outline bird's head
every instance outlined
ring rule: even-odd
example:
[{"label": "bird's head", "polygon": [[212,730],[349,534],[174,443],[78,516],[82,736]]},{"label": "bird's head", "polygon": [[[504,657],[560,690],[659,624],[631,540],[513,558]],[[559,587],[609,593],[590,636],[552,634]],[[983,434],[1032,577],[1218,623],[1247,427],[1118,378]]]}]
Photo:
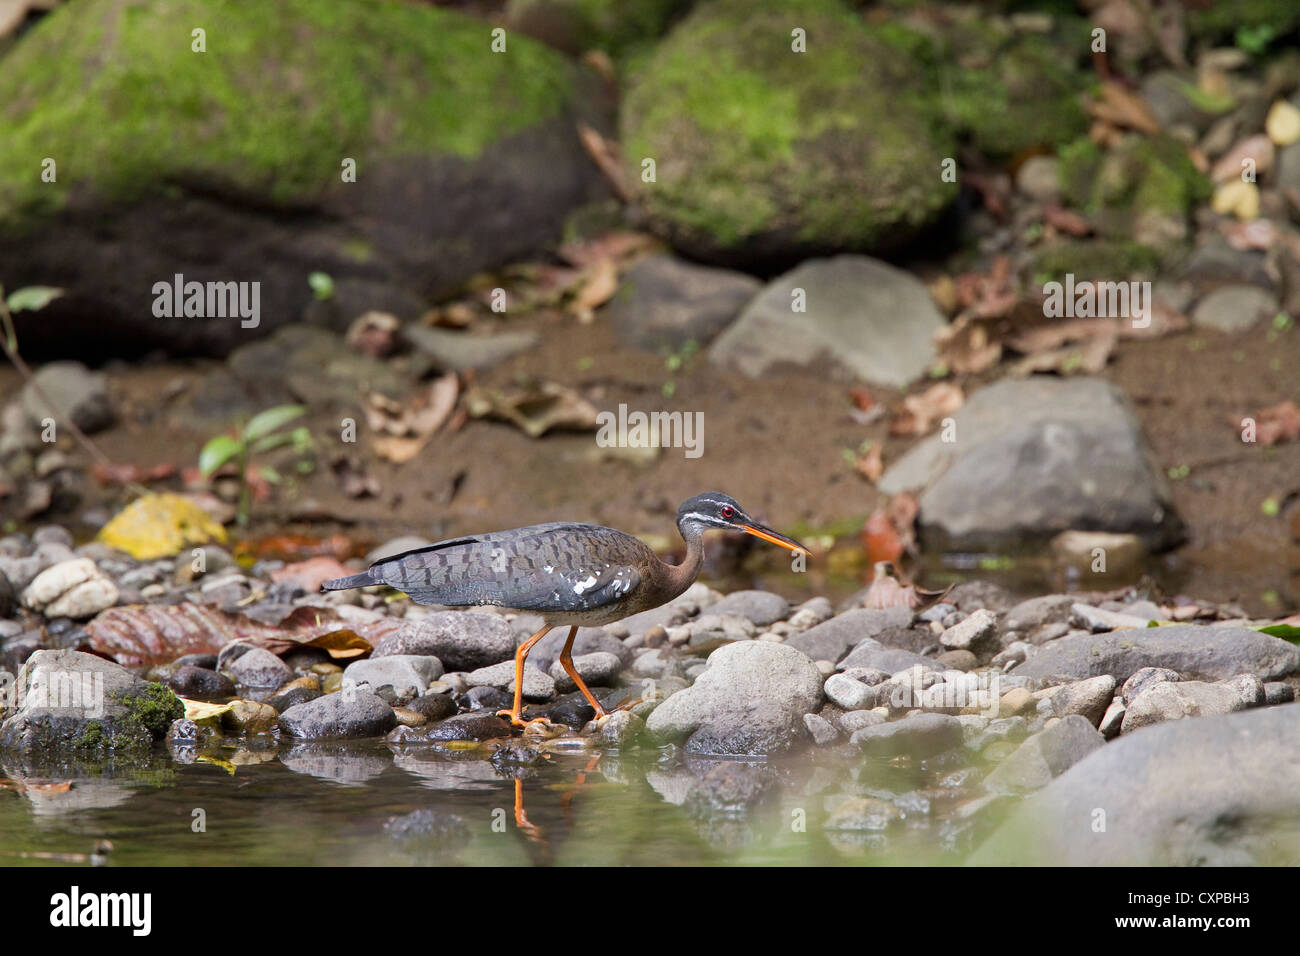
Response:
[{"label": "bird's head", "polygon": [[677,524],[684,537],[690,538],[710,529],[741,531],[797,553],[808,554],[807,549],[797,542],[755,521],[734,498],[720,492],[707,492],[685,500],[678,509]]}]

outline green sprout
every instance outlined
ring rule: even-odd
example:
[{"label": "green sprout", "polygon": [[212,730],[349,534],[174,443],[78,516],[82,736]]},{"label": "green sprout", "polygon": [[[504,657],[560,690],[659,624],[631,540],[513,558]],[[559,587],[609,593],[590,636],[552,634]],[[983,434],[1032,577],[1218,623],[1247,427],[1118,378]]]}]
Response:
[{"label": "green sprout", "polygon": [[[201,450],[199,460],[200,472],[206,477],[210,477],[227,463],[235,462],[239,484],[238,524],[247,525],[251,508],[251,490],[247,476],[252,456],[290,445],[300,458],[298,471],[302,472],[303,457],[311,450],[312,444],[309,429],[301,426],[288,431],[280,430],[286,425],[304,414],[306,409],[300,405],[280,405],[268,409],[255,416],[234,435],[222,434],[210,439]],[[285,479],[271,466],[263,466],[258,469],[259,475],[271,484],[280,484]]]}]

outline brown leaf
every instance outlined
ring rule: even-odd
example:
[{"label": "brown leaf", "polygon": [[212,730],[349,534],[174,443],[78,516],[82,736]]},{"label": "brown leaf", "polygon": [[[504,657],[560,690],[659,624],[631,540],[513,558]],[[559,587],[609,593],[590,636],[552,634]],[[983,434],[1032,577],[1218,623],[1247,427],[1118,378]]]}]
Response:
[{"label": "brown leaf", "polygon": [[875,441],[865,454],[858,457],[856,463],[856,470],[873,484],[879,481],[884,471],[881,443]]},{"label": "brown leaf", "polygon": [[306,560],[289,564],[271,573],[271,580],[276,584],[285,583],[294,585],[309,593],[318,592],[324,581],[349,575],[351,571],[334,557],[318,556]]},{"label": "brown leaf", "polygon": [[[1300,409],[1295,402],[1288,400],[1260,410],[1255,417],[1256,421],[1256,441],[1266,447],[1300,438]],[[1234,427],[1241,428],[1240,420],[1233,420]]]},{"label": "brown leaf", "polygon": [[176,475],[178,470],[176,465],[167,463],[150,466],[142,466],[113,463],[109,465],[94,463],[91,467],[91,475],[102,485],[119,485],[138,484],[170,478]]},{"label": "brown leaf", "polygon": [[1149,136],[1160,132],[1160,124],[1141,95],[1114,81],[1108,81],[1101,85],[1101,98],[1088,104],[1088,110],[1093,117],[1111,125],[1136,130]]},{"label": "brown leaf", "polygon": [[373,392],[367,397],[366,415],[369,426],[376,433],[371,440],[378,456],[400,464],[409,461],[419,453],[432,435],[447,421],[455,407],[459,392],[459,381],[455,372],[448,372],[404,404],[391,399],[381,393]]},{"label": "brown leaf", "polygon": [[465,402],[469,414],[474,417],[494,417],[514,424],[531,437],[537,438],[554,428],[585,431],[597,429],[597,410],[574,390],[558,383],[541,382],[505,390],[498,390],[475,387],[466,392]]},{"label": "brown leaf", "polygon": [[1024,329],[1006,339],[1004,343],[1022,354],[1030,354],[1059,347],[1067,343],[1087,340],[1097,336],[1114,335],[1118,333],[1119,322],[1111,317],[1090,319],[1076,319]]},{"label": "brown leaf", "polygon": [[1275,146],[1266,134],[1261,133],[1247,137],[1239,142],[1220,158],[1212,167],[1209,174],[1213,182],[1220,183],[1239,178],[1243,174],[1243,161],[1254,160],[1256,176],[1261,176],[1272,169],[1275,156]]},{"label": "brown leaf", "polygon": [[363,354],[376,358],[384,358],[397,350],[400,339],[400,321],[394,316],[388,313],[376,311],[368,311],[357,318],[349,327],[345,337],[347,344]]},{"label": "brown leaf", "polygon": [[591,267],[571,303],[570,310],[582,323],[590,323],[594,318],[594,311],[614,296],[618,289],[618,269],[613,259],[603,259]]},{"label": "brown leaf", "polygon": [[942,382],[934,385],[922,393],[905,397],[902,402],[902,410],[890,424],[890,434],[894,436],[912,436],[926,434],[935,421],[954,414],[964,404],[964,395],[960,387],[951,383]]},{"label": "brown leaf", "polygon": [[1085,236],[1091,233],[1092,227],[1084,217],[1075,212],[1054,204],[1049,204],[1044,207],[1043,211],[1045,223],[1063,233],[1076,237]]},{"label": "brown leaf", "polygon": [[962,315],[950,325],[941,330],[935,337],[936,345],[940,359],[953,374],[977,374],[995,365],[1001,357],[1002,349],[1000,342],[991,341],[987,326],[970,315]]}]

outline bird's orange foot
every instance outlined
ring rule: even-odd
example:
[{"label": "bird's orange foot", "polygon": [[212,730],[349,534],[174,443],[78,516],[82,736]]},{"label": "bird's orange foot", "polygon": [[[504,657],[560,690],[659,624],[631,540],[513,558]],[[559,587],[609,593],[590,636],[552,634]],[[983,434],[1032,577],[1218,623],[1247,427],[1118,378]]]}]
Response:
[{"label": "bird's orange foot", "polygon": [[514,728],[526,730],[535,725],[550,727],[552,723],[549,718],[543,717],[536,717],[526,720],[512,710],[508,709],[504,709],[496,712],[496,716],[508,718]]}]

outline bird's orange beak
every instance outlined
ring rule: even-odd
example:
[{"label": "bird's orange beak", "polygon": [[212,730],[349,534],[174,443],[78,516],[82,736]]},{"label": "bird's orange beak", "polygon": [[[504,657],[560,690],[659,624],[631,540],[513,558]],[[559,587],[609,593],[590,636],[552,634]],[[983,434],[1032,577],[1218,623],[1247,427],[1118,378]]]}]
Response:
[{"label": "bird's orange beak", "polygon": [[749,534],[797,553],[808,555],[811,554],[806,548],[796,541],[780,534],[769,528],[741,523],[738,528]]}]

